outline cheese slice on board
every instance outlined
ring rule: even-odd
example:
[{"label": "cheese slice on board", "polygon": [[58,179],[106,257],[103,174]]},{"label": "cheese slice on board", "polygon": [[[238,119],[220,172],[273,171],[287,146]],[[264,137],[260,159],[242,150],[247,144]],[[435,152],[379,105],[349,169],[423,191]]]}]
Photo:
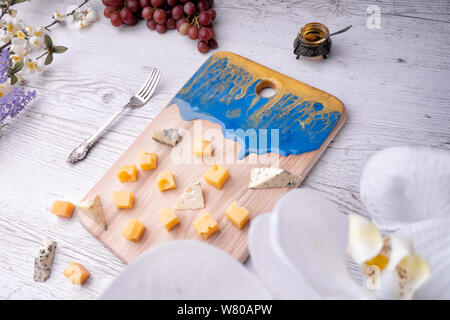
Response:
[{"label": "cheese slice on board", "polygon": [[93,195],[79,204],[78,207],[80,211],[84,213],[101,225],[104,229],[105,230],[107,230],[107,225],[102,207],[101,205],[100,198],[98,195]]},{"label": "cheese slice on board", "polygon": [[157,141],[164,144],[174,147],[179,141],[181,137],[181,134],[180,134],[178,129],[174,128],[168,128],[170,129],[165,129],[158,131],[154,131],[152,134],[152,138]]},{"label": "cheese slice on board", "polygon": [[204,199],[202,190],[200,182],[196,182],[186,188],[181,196],[177,202],[175,208],[179,210],[188,210],[199,209],[204,208]]},{"label": "cheese slice on board", "polygon": [[51,271],[56,248],[56,242],[46,237],[42,242],[35,257],[34,272],[34,281],[39,282],[43,282],[47,280],[50,275]]},{"label": "cheese slice on board", "polygon": [[301,183],[302,179],[298,176],[293,174],[286,170],[277,168],[253,168],[251,174],[249,188],[254,189],[276,188],[293,187],[298,187]]}]

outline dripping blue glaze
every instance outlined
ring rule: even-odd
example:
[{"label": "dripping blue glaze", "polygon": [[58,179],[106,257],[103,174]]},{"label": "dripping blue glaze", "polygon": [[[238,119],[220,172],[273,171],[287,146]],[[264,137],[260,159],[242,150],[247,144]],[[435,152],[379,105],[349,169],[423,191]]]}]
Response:
[{"label": "dripping blue glaze", "polygon": [[329,112],[324,112],[324,106],[319,102],[304,100],[300,97],[292,94],[283,94],[275,103],[271,102],[276,96],[265,98],[256,94],[256,87],[263,80],[254,78],[251,74],[239,67],[230,63],[226,57],[217,59],[213,62],[210,57],[193,76],[172,100],[170,104],[176,104],[183,120],[188,121],[199,119],[203,119],[219,124],[225,137],[237,141],[241,147],[237,159],[243,159],[250,153],[263,154],[271,152],[275,152],[283,156],[294,154],[300,154],[318,149],[326,139],[341,117],[341,113],[337,111]]}]

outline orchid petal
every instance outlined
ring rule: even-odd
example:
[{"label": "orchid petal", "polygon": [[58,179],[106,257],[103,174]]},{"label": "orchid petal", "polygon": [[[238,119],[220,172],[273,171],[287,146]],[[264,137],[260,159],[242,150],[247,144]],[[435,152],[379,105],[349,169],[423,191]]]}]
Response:
[{"label": "orchid petal", "polygon": [[270,229],[271,214],[263,214],[252,220],[248,237],[248,245],[251,259],[257,276],[272,294],[276,299],[320,299],[320,297],[307,283],[301,275],[293,273],[274,253],[269,235]]},{"label": "orchid petal", "polygon": [[102,295],[101,299],[180,299],[184,300],[193,299],[270,299],[271,296],[254,275],[243,266],[223,251],[215,247],[198,241],[186,240],[179,240],[163,244],[152,249],[143,254],[109,285]]},{"label": "orchid petal", "polygon": [[348,271],[346,253],[348,225],[348,220],[345,215],[339,212],[334,204],[316,192],[305,189],[292,190],[280,200],[271,216],[270,231],[271,243],[276,255],[290,270],[292,274],[296,274],[297,287],[313,287],[317,295],[324,299],[358,299],[369,298],[370,294],[367,290],[356,283],[351,277]]},{"label": "orchid petal", "polygon": [[378,152],[368,161],[363,171],[361,179],[361,198],[369,213],[375,225],[379,228],[385,230],[396,230],[409,224],[424,220],[442,218],[450,214],[450,151],[421,147],[393,147]]}]

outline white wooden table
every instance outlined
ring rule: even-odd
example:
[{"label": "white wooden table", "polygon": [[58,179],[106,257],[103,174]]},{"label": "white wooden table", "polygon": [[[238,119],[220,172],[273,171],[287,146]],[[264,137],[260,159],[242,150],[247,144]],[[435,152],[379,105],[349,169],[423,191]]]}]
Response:
[{"label": "white wooden table", "polygon": [[[125,266],[79,224],[76,217],[70,220],[58,218],[48,212],[54,199],[64,199],[77,203],[164,106],[207,57],[197,52],[196,43],[174,31],[162,35],[148,30],[143,22],[135,27],[114,28],[102,15],[103,9],[100,0],[90,0],[102,18],[88,32],[71,31],[60,25],[52,30],[53,42],[70,47],[68,52],[57,57],[45,74],[32,80],[29,85],[38,91],[38,98],[14,121],[0,131],[0,299],[94,299]],[[234,1],[216,0],[217,17],[215,27],[220,49],[235,52],[335,95],[346,104],[349,115],[347,123],[304,182],[304,186],[324,192],[343,212],[365,214],[359,198],[359,178],[364,162],[375,152],[388,146],[410,144],[450,149],[450,95],[449,90],[450,4],[447,0],[421,1],[386,1],[328,0],[306,1],[284,0]],[[126,113],[107,133],[85,160],[75,165],[68,165],[65,161],[69,152],[99,126],[133,94],[154,65],[163,71],[163,78],[153,99],[144,108]],[[333,31],[352,23],[353,29],[333,39],[333,54],[325,61],[296,60],[292,52],[292,43],[300,26],[310,21],[322,21]],[[53,273],[46,283],[34,283],[32,277],[34,253],[45,235],[55,239],[58,244]],[[47,24],[53,11],[57,9],[64,11],[70,1],[59,0],[43,6],[36,1],[19,6],[22,19],[39,26]],[[80,261],[92,274],[89,283],[81,288],[73,288],[61,273],[71,261]],[[372,4],[378,5],[381,11],[380,29],[369,29],[366,24],[368,17],[366,10]]]}]

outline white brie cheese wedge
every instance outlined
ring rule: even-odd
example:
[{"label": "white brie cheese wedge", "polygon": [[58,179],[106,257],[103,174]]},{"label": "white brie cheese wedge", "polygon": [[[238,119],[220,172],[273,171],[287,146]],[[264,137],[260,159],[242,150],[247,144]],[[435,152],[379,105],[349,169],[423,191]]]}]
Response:
[{"label": "white brie cheese wedge", "polygon": [[47,280],[51,272],[54,257],[56,248],[56,242],[55,242],[48,238],[45,238],[42,242],[35,257],[34,272],[34,281],[43,282]]},{"label": "white brie cheese wedge", "polygon": [[107,226],[103,210],[101,204],[99,195],[95,195],[85,200],[78,205],[79,210],[84,213],[101,225],[104,229],[105,230],[107,230]]},{"label": "white brie cheese wedge", "polygon": [[291,187],[297,187],[301,184],[302,180],[299,176],[293,174],[286,170],[277,168],[254,168],[251,172],[250,182],[248,187],[252,189],[276,188]]},{"label": "white brie cheese wedge", "polygon": [[164,144],[174,147],[179,141],[181,137],[181,134],[180,134],[178,129],[174,128],[169,128],[171,129],[165,129],[158,131],[153,132],[152,134],[152,138],[157,141]]},{"label": "white brie cheese wedge", "polygon": [[197,182],[192,185],[187,187],[180,198],[177,202],[175,208],[179,210],[184,210],[199,209],[204,208],[204,201],[203,194],[200,182]]}]

